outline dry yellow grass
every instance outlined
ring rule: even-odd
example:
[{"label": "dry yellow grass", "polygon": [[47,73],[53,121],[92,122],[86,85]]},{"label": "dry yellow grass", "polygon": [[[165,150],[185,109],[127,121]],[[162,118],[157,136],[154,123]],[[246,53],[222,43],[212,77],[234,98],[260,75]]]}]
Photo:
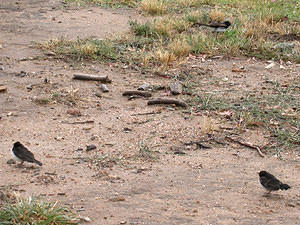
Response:
[{"label": "dry yellow grass", "polygon": [[211,19],[211,21],[221,22],[225,20],[225,14],[223,12],[218,9],[215,9],[211,11],[209,15],[210,19]]},{"label": "dry yellow grass", "polygon": [[169,48],[172,52],[176,58],[180,58],[186,56],[190,53],[191,49],[191,47],[183,37],[178,37],[180,38],[177,38],[170,43]]},{"label": "dry yellow grass", "polygon": [[142,0],[142,2],[140,4],[140,8],[145,12],[151,15],[161,15],[167,12],[167,6],[164,1],[160,0]]},{"label": "dry yellow grass", "polygon": [[162,48],[157,50],[156,50],[153,55],[153,57],[156,61],[160,62],[163,67],[167,67],[173,62],[176,60],[176,56],[171,52]]}]

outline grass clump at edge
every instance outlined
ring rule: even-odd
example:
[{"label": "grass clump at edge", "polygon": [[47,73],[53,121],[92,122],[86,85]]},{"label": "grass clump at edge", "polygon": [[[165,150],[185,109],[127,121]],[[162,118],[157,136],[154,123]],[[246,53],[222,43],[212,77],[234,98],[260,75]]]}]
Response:
[{"label": "grass clump at edge", "polygon": [[37,199],[29,197],[28,199],[17,200],[16,202],[8,202],[1,207],[0,212],[0,224],[15,225],[27,224],[36,225],[62,225],[66,224],[70,225],[74,225],[78,224],[78,220],[67,208],[58,206],[57,202],[53,203],[50,203],[42,201],[38,201]]}]

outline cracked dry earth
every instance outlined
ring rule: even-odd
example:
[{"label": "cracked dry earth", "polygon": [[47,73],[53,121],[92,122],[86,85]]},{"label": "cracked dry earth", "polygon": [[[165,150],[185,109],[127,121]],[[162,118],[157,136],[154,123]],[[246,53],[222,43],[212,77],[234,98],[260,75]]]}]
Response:
[{"label": "cracked dry earth", "polygon": [[[89,224],[252,224],[300,224],[299,161],[299,152],[284,152],[282,161],[271,155],[261,158],[254,150],[230,143],[223,144],[207,143],[212,149],[202,149],[183,144],[203,138],[206,129],[215,130],[216,135],[221,133],[221,127],[231,127],[230,123],[223,120],[207,116],[205,112],[196,114],[177,108],[161,106],[148,106],[145,99],[128,100],[122,96],[122,91],[134,89],[145,82],[155,85],[168,85],[170,80],[150,74],[144,74],[116,67],[112,64],[84,64],[75,66],[62,61],[33,59],[43,55],[40,51],[31,47],[32,41],[45,41],[50,38],[105,37],[117,32],[125,32],[129,30],[128,23],[129,19],[140,19],[140,15],[131,10],[120,9],[116,10],[97,8],[67,8],[59,1],[32,0],[16,1],[0,0],[0,29],[1,59],[0,84],[7,86],[7,92],[0,93],[0,135],[1,147],[0,188],[16,192],[23,196],[35,195],[47,200],[58,201],[68,206],[75,212],[92,220]],[[199,88],[215,90],[226,95],[246,89],[260,92],[264,76],[284,82],[291,82],[299,73],[299,65],[289,65],[286,70],[281,70],[278,65],[270,69],[265,69],[267,62],[244,59],[217,59],[204,61],[194,59],[190,61],[192,67],[211,71],[198,77],[204,84]],[[11,158],[10,150],[14,141],[19,141],[29,148],[44,165],[41,168],[27,164],[22,169],[6,163]],[[265,192],[259,183],[257,172],[263,169],[269,171],[292,186],[291,190],[278,192],[268,197],[264,197]],[[98,83],[91,81],[76,81],[71,79],[75,72],[108,75],[112,82],[108,86],[111,92],[102,94],[102,99],[95,95],[99,90]],[[245,130],[243,134],[243,139],[259,145],[266,141],[261,130]],[[49,96],[54,93],[60,93],[62,97],[45,105],[37,104],[37,99]],[[234,65],[242,65],[246,67],[247,73],[237,76],[230,71]],[[81,116],[69,115],[67,111],[74,108],[80,111]],[[154,92],[155,97],[170,95],[166,90]],[[86,145],[96,144],[96,149],[86,152]],[[221,80],[225,76],[235,85],[229,85]],[[211,86],[210,79],[220,82],[218,86]],[[94,121],[90,123],[75,123],[79,121]],[[75,106],[71,106],[70,100],[77,102]],[[26,76],[18,76],[23,70]],[[185,155],[173,154],[183,151]],[[44,83],[46,77],[50,82]]]}]

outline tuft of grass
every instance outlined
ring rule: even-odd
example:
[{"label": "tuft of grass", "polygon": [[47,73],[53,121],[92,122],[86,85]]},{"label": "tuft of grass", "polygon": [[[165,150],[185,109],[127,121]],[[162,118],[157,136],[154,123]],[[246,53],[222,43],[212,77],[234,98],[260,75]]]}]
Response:
[{"label": "tuft of grass", "polygon": [[113,166],[121,163],[124,158],[122,155],[116,155],[106,154],[102,154],[100,155],[96,155],[92,160],[93,164],[98,168],[109,168],[113,167]]},{"label": "tuft of grass", "polygon": [[9,202],[1,207],[0,212],[0,224],[15,225],[27,224],[34,225],[65,225],[63,224],[73,225],[78,224],[78,220],[67,208],[58,206],[57,202],[53,203],[43,202],[45,201],[39,201],[33,198],[29,197],[28,199],[24,199],[18,200],[14,203]]},{"label": "tuft of grass", "polygon": [[107,40],[89,39],[80,40],[82,39],[72,40],[52,39],[48,41],[40,44],[39,43],[39,47],[44,50],[49,50],[60,56],[64,56],[69,57],[76,60],[88,59],[95,60],[117,60],[117,50],[111,41]]},{"label": "tuft of grass", "polygon": [[151,147],[150,147],[146,144],[144,140],[142,140],[138,142],[139,151],[136,156],[141,159],[143,160],[150,161],[154,161],[158,159],[157,152],[157,151],[152,150]]},{"label": "tuft of grass", "polygon": [[38,97],[33,99],[36,104],[42,105],[46,105],[50,103],[52,101],[47,97]]},{"label": "tuft of grass", "polygon": [[140,8],[145,12],[151,15],[162,15],[166,13],[167,11],[167,7],[166,2],[168,1],[164,0],[142,0],[140,4]]}]

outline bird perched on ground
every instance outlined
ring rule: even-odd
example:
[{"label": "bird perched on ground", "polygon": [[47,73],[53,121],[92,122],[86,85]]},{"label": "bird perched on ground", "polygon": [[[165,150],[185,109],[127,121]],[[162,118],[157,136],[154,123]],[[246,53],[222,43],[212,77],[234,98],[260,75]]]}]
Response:
[{"label": "bird perched on ground", "polygon": [[267,190],[268,190],[268,194],[272,191],[276,191],[280,189],[281,190],[287,190],[290,188],[292,188],[287,184],[285,184],[278,180],[276,177],[269,173],[265,171],[260,171],[259,173],[259,177],[261,185]]},{"label": "bird perched on ground", "polygon": [[214,22],[210,24],[196,23],[193,24],[193,26],[204,26],[208,27],[212,29],[212,31],[217,32],[224,32],[231,26],[231,22],[227,20],[225,21],[220,23]]},{"label": "bird perched on ground", "polygon": [[22,163],[19,165],[22,165],[24,161],[32,163],[35,163],[39,165],[40,166],[42,166],[42,163],[34,158],[34,154],[31,152],[23,145],[19,142],[15,142],[11,151],[13,158]]}]

